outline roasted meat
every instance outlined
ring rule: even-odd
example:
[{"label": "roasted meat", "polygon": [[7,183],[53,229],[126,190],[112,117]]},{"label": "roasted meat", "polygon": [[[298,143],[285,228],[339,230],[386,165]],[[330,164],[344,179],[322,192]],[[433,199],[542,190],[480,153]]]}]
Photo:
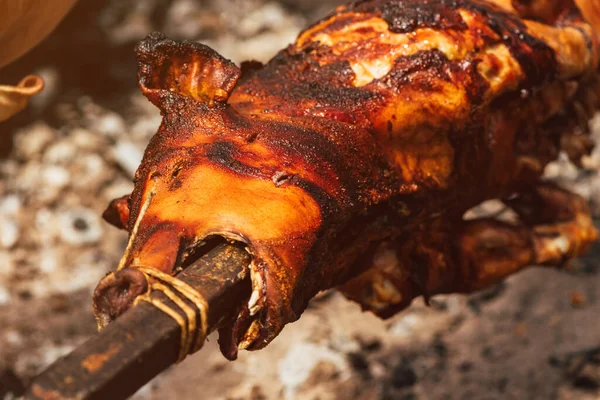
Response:
[{"label": "roasted meat", "polygon": [[[540,180],[545,165],[564,151],[577,163],[590,149],[587,122],[600,105],[598,9],[593,0],[581,0],[578,8],[571,0],[361,0],[343,7],[301,33],[296,41],[265,65],[248,61],[239,68],[202,44],[172,41],[160,34],[149,35],[137,48],[140,90],[163,112],[163,122],[146,150],[131,196],[115,200],[104,215],[109,221],[130,231],[130,240],[117,272],[107,275],[94,294],[95,311],[101,327],[123,311],[148,288],[137,267],[152,268],[172,275],[212,237],[243,242],[253,259],[250,266],[253,292],[233,325],[221,328],[220,343],[225,356],[235,358],[238,349],[260,349],[269,343],[286,324],[299,318],[312,297],[322,290],[338,287],[345,295],[385,318],[409,305],[416,296],[479,290],[531,264],[557,266],[583,253],[597,237],[585,200]],[[466,210],[488,199],[500,199],[520,217],[512,223],[491,218],[463,219]]]}]

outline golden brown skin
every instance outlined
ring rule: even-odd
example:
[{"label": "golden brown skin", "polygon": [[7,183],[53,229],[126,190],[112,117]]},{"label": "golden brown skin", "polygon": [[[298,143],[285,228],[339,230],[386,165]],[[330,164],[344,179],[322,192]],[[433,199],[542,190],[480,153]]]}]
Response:
[{"label": "golden brown skin", "polygon": [[[297,41],[264,66],[254,62],[243,64],[241,70],[202,44],[171,41],[155,33],[144,40],[138,48],[140,88],[164,113],[163,124],[147,148],[130,201],[131,209],[118,202],[110,213],[117,225],[126,218],[131,241],[119,267],[144,265],[172,274],[205,238],[217,235],[246,243],[252,260],[253,294],[234,325],[221,330],[220,345],[225,355],[234,359],[238,348],[260,349],[271,341],[287,323],[297,319],[317,292],[334,286],[383,318],[399,311],[418,295],[479,290],[530,264],[558,265],[584,252],[597,236],[584,200],[550,185],[538,183],[544,167],[563,148],[576,162],[590,147],[584,132],[589,118],[600,105],[599,40],[590,23],[598,15],[584,17],[570,0],[369,0],[349,4],[301,33]],[[489,219],[463,221],[463,212],[489,198],[501,198],[519,214],[520,222],[512,225]],[[123,310],[123,296],[110,307],[119,278],[112,274],[100,283],[95,294],[95,310],[101,322]],[[134,289],[124,298],[130,302],[138,294]]]}]

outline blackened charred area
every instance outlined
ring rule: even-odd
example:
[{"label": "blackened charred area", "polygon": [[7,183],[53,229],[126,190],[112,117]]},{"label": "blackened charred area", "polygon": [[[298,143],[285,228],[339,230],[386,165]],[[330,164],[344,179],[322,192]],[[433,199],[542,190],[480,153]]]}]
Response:
[{"label": "blackened charred area", "polygon": [[272,123],[267,122],[266,125],[271,125],[273,129],[270,129],[268,135],[261,136],[259,140],[272,147],[275,151],[283,156],[288,155],[292,157],[298,157],[302,159],[304,165],[309,166],[313,169],[318,170],[325,174],[330,171],[343,181],[345,181],[347,171],[344,170],[345,165],[341,165],[344,159],[342,150],[332,141],[330,136],[325,134],[319,130],[313,130],[303,124],[308,121],[297,119],[297,125],[288,124]]},{"label": "blackened charred area", "polygon": [[[366,204],[369,200],[363,200],[372,189],[382,193],[398,185],[398,176],[390,172],[392,169],[369,131],[344,123],[324,118],[292,118],[289,124],[266,122],[263,130],[270,133],[259,138],[285,157],[301,157],[303,165],[328,182],[325,188],[328,193],[333,193],[342,208],[347,209],[362,203]],[[389,171],[383,175],[381,171]]]},{"label": "blackened charred area", "polygon": [[468,28],[458,11],[459,7],[463,6],[464,1],[458,0],[431,0],[427,2],[412,0],[397,0],[393,1],[385,0],[376,0],[374,1],[359,1],[349,6],[349,9],[361,13],[367,13],[380,16],[388,22],[390,31],[397,33],[408,33],[420,28],[430,28],[444,30],[448,29],[459,30],[464,30]]},{"label": "blackened charred area", "polygon": [[173,138],[163,137],[160,135],[154,135],[151,140],[149,145],[146,150],[143,161],[137,171],[134,181],[137,189],[138,183],[151,177],[158,178],[168,178],[172,180],[171,185],[177,185],[178,177],[180,173],[193,164],[193,158],[195,153],[193,148],[183,147],[174,147],[175,145]]},{"label": "blackened charred area", "polygon": [[[177,107],[168,106],[167,109],[171,110],[168,114],[164,114],[163,119],[157,133],[151,137],[150,141],[144,153],[144,158],[136,174],[135,180],[138,181],[151,171],[162,165],[167,158],[172,158],[179,157],[183,162],[193,154],[193,149],[179,146],[180,143],[185,141],[195,135],[217,134],[220,132],[208,132],[200,127],[200,122],[204,117],[212,119],[218,118],[220,123],[223,119],[221,110],[209,109],[204,105],[193,100],[176,94],[173,95],[179,100]],[[206,114],[208,111],[210,115]]]},{"label": "blackened charred area", "polygon": [[408,33],[420,28],[428,28],[440,30],[463,30],[468,29],[459,12],[462,9],[472,12],[487,23],[490,27],[510,49],[511,53],[521,65],[528,81],[528,86],[538,86],[554,77],[556,72],[556,62],[553,50],[543,42],[528,34],[526,27],[517,15],[511,14],[494,5],[472,0],[432,0],[425,3],[413,0],[399,0],[391,1],[377,0],[375,1],[361,1],[349,6],[351,10],[379,15],[388,22],[391,31],[399,33]]},{"label": "blackened charred area", "polygon": [[214,107],[208,107],[206,104],[198,102],[193,99],[174,92],[162,91],[159,93],[144,93],[161,111],[163,119],[156,134],[152,137],[146,150],[146,156],[152,156],[163,153],[165,148],[169,149],[174,147],[178,141],[184,140],[192,135],[202,133],[206,130],[199,129],[202,120],[223,120],[225,107],[217,103]]},{"label": "blackened charred area", "polygon": [[[308,71],[301,67],[296,69],[298,77],[303,77],[298,81],[303,81],[323,84],[325,82],[332,87],[351,87],[355,75],[350,66],[348,60],[340,60],[338,56],[332,54],[330,48],[325,49],[320,47],[309,55],[313,60]],[[305,75],[304,72],[310,72]],[[361,95],[359,91],[358,95]],[[364,97],[366,94],[362,94]]]},{"label": "blackened charred area", "polygon": [[376,99],[376,94],[362,89],[353,87],[352,82],[355,76],[347,60],[341,60],[331,52],[330,48],[311,44],[305,48],[299,49],[292,47],[277,54],[265,67],[252,73],[252,77],[235,89],[258,99],[265,98],[279,99],[281,104],[271,106],[281,112],[294,115],[318,114],[318,110],[312,111],[314,109],[335,109],[346,114],[358,113],[364,114],[362,106]]},{"label": "blackened charred area", "polygon": [[218,141],[207,145],[205,156],[211,163],[217,164],[227,169],[244,176],[257,177],[268,180],[269,174],[264,172],[257,168],[245,164],[239,161],[236,156],[239,156],[238,144],[226,141]]},{"label": "blackened charred area", "polygon": [[399,57],[394,61],[394,65],[391,71],[383,77],[374,82],[384,82],[390,87],[397,87],[412,82],[413,75],[423,73],[448,82],[452,81],[449,66],[451,62],[444,53],[437,49],[420,51],[414,54]]},{"label": "blackened charred area", "polygon": [[338,87],[325,83],[316,81],[312,82],[291,82],[270,89],[272,95],[277,98],[286,98],[286,102],[277,108],[281,115],[323,117],[356,124],[363,127],[368,127],[370,123],[368,116],[369,108],[381,100],[381,94],[370,92],[361,88],[348,87]]},{"label": "blackened charred area", "polygon": [[240,113],[231,106],[228,105],[224,111],[225,116],[219,120],[219,124],[222,124],[223,128],[222,132],[213,132],[214,134],[233,135],[249,142],[255,141],[256,137],[263,133],[262,127],[256,124],[250,116],[250,118],[246,115]]},{"label": "blackened charred area", "polygon": [[358,122],[366,120],[365,109],[371,103],[377,100],[379,96],[366,90],[349,86],[345,87],[338,87],[316,82],[300,83],[290,88],[291,90],[292,99],[296,99],[301,107],[303,97],[306,100],[314,101],[316,104],[313,111],[309,110],[304,111],[304,115],[313,114],[319,115],[319,109],[333,109],[338,110],[343,113],[350,113],[354,115],[354,119]]},{"label": "blackened charred area", "polygon": [[[244,84],[241,90],[256,98],[286,99],[283,103],[274,105],[270,111],[292,116],[307,115],[322,116],[356,124],[369,129],[369,111],[385,100],[380,92],[353,87],[352,81],[354,74],[346,60],[337,60],[330,48],[313,42],[299,49],[293,46],[281,52],[263,68],[254,73],[254,79]],[[555,77],[558,69],[554,51],[542,41],[529,34],[527,28],[519,18],[491,4],[466,0],[433,0],[425,3],[409,0],[388,1],[376,0],[355,3],[348,8],[356,12],[371,12],[379,15],[384,11],[389,23],[393,25],[396,17],[396,23],[405,26],[452,30],[467,28],[458,11],[463,10],[471,12],[484,23],[488,25],[497,36],[485,37],[485,45],[506,44],[513,56],[520,64],[525,76],[521,88],[529,89],[541,86]],[[463,86],[468,83],[467,90],[473,104],[480,104],[489,85],[479,75],[476,70],[478,60],[450,63],[441,51],[433,50],[397,59],[396,66],[382,80],[387,80],[392,87],[412,78],[411,72],[417,74],[428,69],[436,73],[426,75],[419,82],[422,90],[435,90],[434,79],[452,80],[450,76],[459,77]],[[421,14],[431,16],[431,20],[411,19],[409,10],[423,10],[433,8]],[[333,24],[344,25],[353,19],[349,16],[340,16],[340,22],[332,22],[325,29],[332,29]]]},{"label": "blackened charred area", "polygon": [[333,215],[338,214],[341,210],[340,201],[316,184],[300,177],[298,175],[294,175],[288,180],[289,184],[299,187],[302,189],[312,197],[318,205],[323,219]]},{"label": "blackened charred area", "polygon": [[245,94],[252,97],[254,101],[248,101],[236,103],[235,107],[241,110],[248,109],[253,113],[259,112],[263,115],[273,115],[277,118],[284,116],[293,117],[307,117],[328,118],[343,122],[355,124],[366,127],[370,124],[366,113],[369,99],[374,99],[375,95],[352,88],[338,88],[325,84],[313,82],[309,83],[303,82],[289,82],[259,89],[246,87],[242,89]]}]

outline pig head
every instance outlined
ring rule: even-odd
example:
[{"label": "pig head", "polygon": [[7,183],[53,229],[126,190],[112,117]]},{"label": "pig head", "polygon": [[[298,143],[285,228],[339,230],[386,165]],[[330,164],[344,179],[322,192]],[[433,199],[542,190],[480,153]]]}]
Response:
[{"label": "pig head", "polygon": [[[275,337],[286,323],[296,320],[314,295],[343,281],[357,256],[369,247],[370,241],[389,234],[381,220],[368,214],[356,220],[357,211],[364,211],[364,202],[373,202],[384,190],[383,176],[375,169],[384,162],[366,131],[330,119],[272,116],[239,113],[226,102],[239,81],[244,79],[239,68],[206,46],[188,42],[174,42],[158,34],[151,34],[137,48],[140,90],[162,111],[163,122],[150,143],[135,177],[135,188],[131,195],[114,201],[105,213],[105,219],[130,231],[129,244],[117,270],[102,280],[94,294],[94,307],[99,325],[103,326],[130,307],[135,298],[147,290],[147,281],[134,267],[145,266],[173,275],[211,238],[219,237],[244,243],[252,258],[250,269],[253,291],[234,326],[221,330],[222,349],[227,357],[234,358],[238,348],[260,349]],[[356,163],[359,154],[364,162]]]}]

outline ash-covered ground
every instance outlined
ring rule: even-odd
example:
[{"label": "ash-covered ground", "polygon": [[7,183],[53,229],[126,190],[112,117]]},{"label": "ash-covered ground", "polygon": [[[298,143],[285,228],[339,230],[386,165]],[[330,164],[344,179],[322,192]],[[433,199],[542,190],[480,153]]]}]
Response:
[{"label": "ash-covered ground", "polygon": [[[12,370],[25,381],[96,332],[91,309],[91,292],[100,278],[117,264],[125,245],[126,234],[107,225],[99,216],[110,200],[132,190],[132,177],[146,145],[161,120],[158,111],[137,91],[133,47],[144,34],[157,29],[176,39],[200,40],[237,62],[247,59],[267,60],[293,39],[300,29],[342,1],[318,0],[83,0],[51,36],[20,61],[0,71],[1,83],[14,83],[31,71],[45,77],[47,89],[35,98],[30,108],[0,127],[0,370]],[[419,299],[407,312],[383,322],[332,292],[316,298],[299,322],[290,325],[266,350],[241,354],[237,362],[229,363],[219,355],[214,336],[200,352],[155,379],[134,396],[139,399],[476,399],[600,399],[600,356],[590,350],[600,348],[600,245],[562,271],[534,268],[510,278],[505,283],[473,296],[439,296],[426,308]],[[588,198],[596,216],[600,216],[600,151],[595,151],[580,171],[563,159],[549,166],[546,174]],[[600,118],[594,130],[600,139]]]}]

